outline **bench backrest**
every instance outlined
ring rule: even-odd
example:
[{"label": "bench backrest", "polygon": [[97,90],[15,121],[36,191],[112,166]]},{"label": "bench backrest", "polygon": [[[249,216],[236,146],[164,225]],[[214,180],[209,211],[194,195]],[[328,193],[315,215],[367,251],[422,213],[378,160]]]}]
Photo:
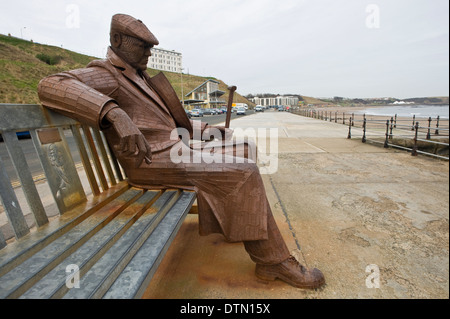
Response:
[{"label": "bench backrest", "polygon": [[[14,185],[20,185],[35,222],[38,227],[48,223],[48,218],[40,195],[36,187],[35,179],[32,175],[27,159],[38,158],[41,165],[52,196],[60,215],[86,200],[86,194],[98,195],[112,186],[123,180],[123,172],[108,145],[102,133],[39,105],[9,104],[0,104],[0,133],[3,139],[2,148],[6,148],[7,152],[0,153],[0,192],[1,204],[16,238],[20,238],[29,233],[29,227],[16,194]],[[25,141],[19,141],[17,132],[25,132],[30,135],[35,153],[25,155],[24,150],[21,145]],[[74,153],[79,157],[90,187],[83,187],[76,165],[73,158]],[[9,159],[14,167],[19,182],[14,181],[8,172],[5,164]],[[7,245],[5,238],[0,228],[0,249]],[[74,140],[75,148],[69,146],[67,139]]]}]

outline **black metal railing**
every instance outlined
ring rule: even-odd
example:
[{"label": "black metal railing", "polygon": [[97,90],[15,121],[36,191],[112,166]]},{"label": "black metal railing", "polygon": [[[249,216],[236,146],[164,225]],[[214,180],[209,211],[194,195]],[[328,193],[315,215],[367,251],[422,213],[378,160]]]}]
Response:
[{"label": "black metal railing", "polygon": [[370,116],[366,114],[356,114],[353,112],[340,112],[333,110],[321,110],[306,108],[291,109],[292,113],[308,117],[341,124],[348,125],[348,139],[359,137],[363,143],[369,142],[381,144],[386,148],[392,147],[408,151],[414,156],[421,154],[447,160],[449,160],[448,152],[449,146],[449,120],[440,118],[440,116],[433,118],[432,117],[419,119],[414,115],[410,118],[400,117],[396,114],[390,117],[382,116]]}]

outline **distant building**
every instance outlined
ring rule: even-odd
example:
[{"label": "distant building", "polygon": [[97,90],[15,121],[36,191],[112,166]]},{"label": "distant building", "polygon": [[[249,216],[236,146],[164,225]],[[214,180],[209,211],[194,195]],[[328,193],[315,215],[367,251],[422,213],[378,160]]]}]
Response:
[{"label": "distant building", "polygon": [[391,104],[398,104],[402,105],[407,104],[414,104],[414,102],[410,102],[400,101],[396,101]]},{"label": "distant building", "polygon": [[159,48],[152,48],[151,51],[152,55],[149,59],[148,63],[148,67],[154,69],[165,71],[175,72],[180,73],[182,70],[182,54],[178,52],[163,49]]},{"label": "distant building", "polygon": [[274,105],[283,106],[298,106],[299,101],[298,97],[294,96],[279,96],[275,97],[254,97],[249,100],[257,105],[268,106],[276,106]]},{"label": "distant building", "polygon": [[214,80],[209,79],[194,89],[190,92],[186,94],[184,102],[185,105],[189,106],[189,108],[216,108],[226,104],[225,100],[220,99],[226,92],[219,90],[219,82]]}]

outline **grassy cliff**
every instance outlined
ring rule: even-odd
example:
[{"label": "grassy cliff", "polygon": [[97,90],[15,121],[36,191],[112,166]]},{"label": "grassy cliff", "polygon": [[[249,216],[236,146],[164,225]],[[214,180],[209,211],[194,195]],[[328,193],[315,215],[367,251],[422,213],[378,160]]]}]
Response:
[{"label": "grassy cliff", "polygon": [[[95,58],[86,56],[60,48],[35,43],[8,36],[0,35],[0,103],[38,103],[37,86],[39,82],[43,77],[66,70],[77,68],[84,66]],[[43,61],[48,57],[49,59],[48,63]]]},{"label": "grassy cliff", "polygon": [[[29,104],[39,103],[37,92],[37,86],[39,82],[43,77],[60,72],[83,67],[93,60],[97,58],[70,51],[59,47],[44,45],[0,34],[0,103],[18,103]],[[181,100],[182,93],[186,94],[207,80],[208,78],[192,75],[169,72],[164,72]],[[227,93],[223,98],[226,102],[228,99],[228,95],[227,84],[216,78],[220,83],[220,89]],[[234,102],[251,103],[246,99],[236,92]],[[160,72],[159,70],[148,69],[148,73],[152,76]]]}]

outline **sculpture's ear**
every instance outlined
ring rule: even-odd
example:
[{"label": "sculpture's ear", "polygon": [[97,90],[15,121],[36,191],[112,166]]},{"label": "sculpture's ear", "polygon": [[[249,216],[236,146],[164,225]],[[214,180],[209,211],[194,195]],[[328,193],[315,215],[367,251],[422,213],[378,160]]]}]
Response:
[{"label": "sculpture's ear", "polygon": [[120,48],[120,47],[122,43],[122,38],[120,33],[118,32],[111,32],[110,39],[111,46],[115,48]]}]

